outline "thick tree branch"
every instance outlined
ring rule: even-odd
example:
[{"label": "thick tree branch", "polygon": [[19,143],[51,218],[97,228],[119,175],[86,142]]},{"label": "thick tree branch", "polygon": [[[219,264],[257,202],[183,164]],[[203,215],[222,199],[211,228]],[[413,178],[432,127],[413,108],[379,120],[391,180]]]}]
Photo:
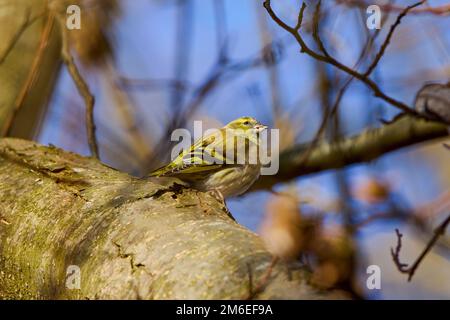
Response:
[{"label": "thick tree branch", "polygon": [[[51,147],[44,147],[31,142],[15,139],[2,139],[0,143],[0,268],[0,298],[43,299],[208,299],[242,298],[248,294],[248,265],[256,284],[264,280],[272,259],[259,237],[230,219],[222,209],[222,204],[209,194],[183,188],[173,179],[160,179],[146,180],[134,178],[103,165],[93,158],[86,158]],[[311,299],[343,297],[333,292],[320,292],[307,283],[308,271],[299,268],[292,272],[292,281],[288,280],[286,266],[280,263],[273,267],[271,274],[263,288],[254,294],[256,298],[282,298]],[[79,266],[81,273],[81,289],[71,289],[66,286],[67,266]]]},{"label": "thick tree branch", "polygon": [[330,143],[325,141],[319,142],[310,152],[309,157],[305,160],[303,154],[309,149],[310,143],[295,146],[287,150],[280,155],[279,172],[273,176],[262,176],[253,189],[269,188],[277,183],[290,180],[297,177],[326,170],[341,168],[353,164],[371,161],[389,152],[419,143],[438,138],[449,137],[449,131],[448,126],[439,122],[430,121],[412,116],[404,116],[391,123],[375,129],[369,129],[355,136],[351,137],[343,138],[335,142]]}]

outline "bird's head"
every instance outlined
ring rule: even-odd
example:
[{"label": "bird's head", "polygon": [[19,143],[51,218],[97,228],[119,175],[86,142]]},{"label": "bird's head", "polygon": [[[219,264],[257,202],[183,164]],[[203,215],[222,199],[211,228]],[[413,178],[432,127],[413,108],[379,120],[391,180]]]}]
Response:
[{"label": "bird's head", "polygon": [[262,124],[255,119],[251,117],[241,117],[239,118],[234,120],[229,123],[225,126],[226,129],[237,130],[242,130],[244,131],[251,130],[257,133],[264,131],[267,127],[268,126]]}]

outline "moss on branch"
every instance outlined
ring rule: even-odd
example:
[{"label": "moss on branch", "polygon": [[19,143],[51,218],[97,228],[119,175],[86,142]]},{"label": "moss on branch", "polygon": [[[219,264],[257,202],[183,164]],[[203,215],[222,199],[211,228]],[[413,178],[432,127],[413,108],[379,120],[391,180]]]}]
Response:
[{"label": "moss on branch", "polygon": [[[255,282],[263,275],[271,260],[259,237],[230,219],[215,198],[207,194],[184,188],[173,179],[145,180],[134,178],[101,164],[95,159],[82,157],[53,147],[46,147],[27,141],[15,139],[1,139],[0,144],[0,298],[67,299],[212,299],[242,298],[248,295],[249,285],[248,264]],[[288,280],[285,267],[280,265],[275,268],[273,276],[266,289],[256,298],[303,298],[314,299],[343,296],[328,292],[320,292],[307,284],[308,273],[300,269],[294,271],[292,280]],[[69,265],[77,265],[81,271],[81,289],[66,288],[66,272]]]}]

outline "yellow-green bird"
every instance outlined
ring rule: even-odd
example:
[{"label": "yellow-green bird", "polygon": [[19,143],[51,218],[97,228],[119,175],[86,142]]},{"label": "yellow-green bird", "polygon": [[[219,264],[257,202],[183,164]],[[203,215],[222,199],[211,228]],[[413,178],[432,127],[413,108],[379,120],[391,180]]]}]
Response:
[{"label": "yellow-green bird", "polygon": [[187,149],[183,151],[170,163],[152,172],[149,176],[162,177],[177,177],[199,191],[215,191],[222,199],[243,194],[257,180],[260,174],[260,161],[251,161],[249,153],[258,149],[253,146],[259,147],[258,135],[268,127],[262,124],[252,117],[242,117],[232,121],[222,128],[197,140]]}]

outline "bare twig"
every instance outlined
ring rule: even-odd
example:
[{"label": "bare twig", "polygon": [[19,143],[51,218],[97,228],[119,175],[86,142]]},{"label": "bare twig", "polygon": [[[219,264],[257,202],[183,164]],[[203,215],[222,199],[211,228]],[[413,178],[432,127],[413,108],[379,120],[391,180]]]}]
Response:
[{"label": "bare twig", "polygon": [[322,61],[331,65],[361,81],[362,82],[371,89],[374,95],[384,100],[390,104],[407,113],[413,114],[417,114],[414,110],[404,103],[389,96],[384,93],[373,80],[361,73],[343,64],[330,56],[327,56],[310,49],[299,32],[301,26],[301,22],[303,18],[303,13],[307,4],[303,3],[299,13],[298,21],[296,27],[291,27],[281,20],[274,12],[271,7],[270,0],[265,0],[264,6],[271,17],[277,24],[288,32],[295,38],[301,48],[301,52],[305,53],[317,60]]},{"label": "bare twig", "polygon": [[[355,73],[350,73],[349,77],[339,92],[332,107],[325,110],[320,126],[310,146],[303,155],[303,162],[306,162],[311,152],[317,144],[324,132],[330,117],[335,115],[344,94],[350,84],[355,77]],[[297,40],[300,44],[302,50],[307,49],[306,45],[302,40],[299,33],[301,27],[306,5],[304,2],[299,12],[296,26],[292,29],[279,19],[272,11],[270,5],[270,0],[267,0],[264,4],[270,15],[277,23],[296,37]],[[367,79],[370,74],[375,68],[383,55],[396,28],[400,24],[401,20],[408,12],[408,11],[422,3],[423,1],[404,9],[397,19],[382,45],[380,51],[370,66],[364,74],[361,74],[363,78]],[[313,37],[318,45],[323,54],[323,58],[331,61],[334,60],[328,53],[319,35],[319,26],[321,1],[319,1],[314,12],[313,25]],[[380,33],[376,32],[373,37],[369,38],[356,63],[352,70],[356,70],[359,65],[366,54],[370,49],[376,37]],[[407,105],[408,112],[414,113]]]},{"label": "bare twig", "polygon": [[331,57],[330,56],[325,47],[320,37],[319,30],[319,25],[321,13],[321,0],[319,0],[317,4],[314,12],[313,21],[313,29],[312,34],[319,48],[323,54],[324,56],[329,57]]},{"label": "bare twig", "polygon": [[[359,67],[366,55],[368,55],[371,50],[376,39],[380,33],[378,28],[373,35],[368,37],[365,43],[353,68],[356,69]],[[336,97],[335,101],[331,110],[330,116],[332,116],[336,113],[342,99],[347,89],[353,80],[354,78],[350,75],[347,80],[339,91]],[[383,26],[387,19],[389,15],[384,15],[381,21],[381,26]]]},{"label": "bare twig", "polygon": [[94,109],[95,99],[90,90],[86,82],[80,73],[78,68],[75,63],[70,51],[68,32],[63,20],[59,22],[62,36],[62,58],[74,82],[79,93],[84,100],[86,107],[86,128],[89,148],[92,156],[98,159],[99,157],[98,146],[95,132],[96,128],[94,120]]},{"label": "bare twig", "polygon": [[[304,153],[304,161],[306,161],[309,156],[311,151],[317,144],[324,132],[329,118],[335,116],[339,107],[341,101],[347,89],[355,77],[350,75],[336,96],[335,101],[332,107],[326,109],[322,119],[322,121],[309,149]],[[371,49],[376,38],[379,34],[378,29],[377,32],[372,36],[368,38],[353,68],[353,69],[357,69],[366,55]],[[314,18],[313,36],[322,48],[323,52],[325,49],[320,39],[318,32],[320,1],[316,8]],[[372,65],[373,67],[368,69],[367,76],[371,73],[378,63],[383,53],[378,53],[379,59],[375,59]],[[379,51],[384,51],[390,38],[388,35],[381,48],[385,48]],[[391,27],[390,34],[392,35],[396,27]],[[401,17],[397,19],[396,25],[400,24]],[[406,11],[403,15],[407,15],[408,7]],[[383,18],[382,24],[384,23],[386,18]]]},{"label": "bare twig", "polygon": [[[304,11],[306,8],[306,4],[303,2],[297,18],[297,22],[295,28],[294,26],[294,31],[297,32],[299,31],[302,25],[304,13]],[[267,5],[270,9],[270,1]],[[266,2],[263,3],[267,10],[266,4]],[[271,16],[273,19],[272,15]],[[277,19],[279,20],[278,17]]]},{"label": "bare twig", "polygon": [[402,245],[402,241],[401,240],[403,236],[399,231],[398,229],[395,229],[396,234],[397,238],[397,244],[395,250],[392,247],[391,250],[391,254],[395,264],[400,272],[404,273],[408,273],[409,272],[407,266],[409,265],[400,262],[399,256]]},{"label": "bare twig", "polygon": [[273,270],[273,269],[279,260],[278,257],[274,256],[264,274],[260,280],[253,289],[253,277],[251,269],[249,265],[247,265],[249,273],[249,294],[243,299],[246,300],[251,300],[255,297],[260,293],[263,292],[268,283]]},{"label": "bare twig", "polygon": [[384,54],[386,49],[388,46],[396,28],[400,25],[402,18],[406,16],[410,10],[422,4],[426,1],[424,0],[421,1],[416,3],[405,8],[398,16],[395,22],[391,27],[386,37],[386,38],[381,47],[375,58],[371,64],[364,73],[363,75],[367,77],[368,76],[369,76],[376,67]]},{"label": "bare twig", "polygon": [[403,236],[398,229],[395,230],[397,237],[397,244],[395,249],[391,247],[391,252],[392,258],[398,270],[402,273],[408,274],[408,281],[411,281],[412,278],[420,264],[424,258],[432,248],[440,237],[445,234],[445,231],[450,222],[450,214],[434,231],[432,238],[428,242],[426,246],[422,252],[415,261],[409,268],[407,264],[401,262],[399,257],[402,246],[401,238]]}]

